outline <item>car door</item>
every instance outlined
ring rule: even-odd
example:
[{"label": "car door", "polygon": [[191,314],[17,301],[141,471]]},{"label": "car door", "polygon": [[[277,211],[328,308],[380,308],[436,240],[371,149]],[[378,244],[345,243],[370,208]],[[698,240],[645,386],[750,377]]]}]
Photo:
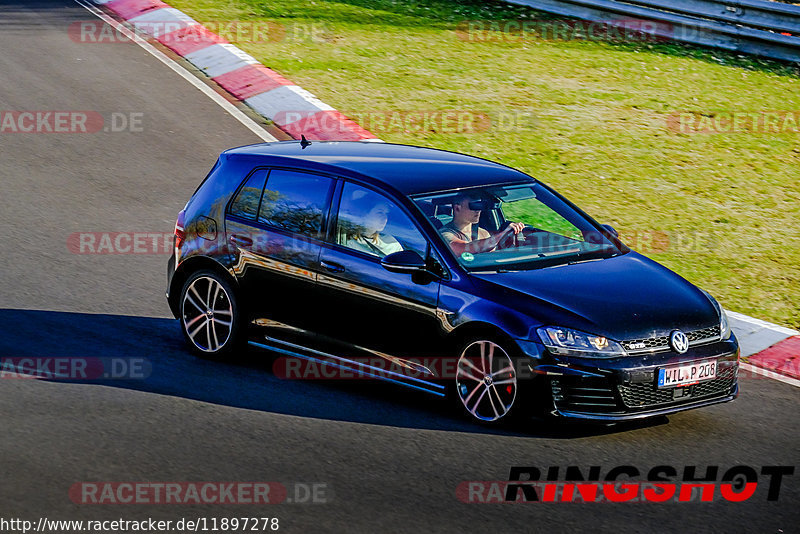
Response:
[{"label": "car door", "polygon": [[251,315],[262,326],[284,332],[288,329],[308,329],[314,326],[312,317],[315,285],[322,237],[326,230],[325,223],[335,180],[331,177],[288,169],[272,169],[260,168],[254,170],[245,180],[228,207],[226,221],[227,237],[236,257],[233,267]]},{"label": "car door", "polygon": [[382,267],[380,261],[387,254],[401,250],[415,250],[424,258],[428,254],[429,245],[409,214],[386,195],[367,187],[345,181],[339,194],[338,215],[331,223],[327,243],[323,244],[320,255],[320,274],[318,279],[320,316],[320,332],[354,347],[363,347],[384,356],[405,358],[430,355],[441,334],[441,325],[436,316],[439,282],[435,277],[393,273]]}]

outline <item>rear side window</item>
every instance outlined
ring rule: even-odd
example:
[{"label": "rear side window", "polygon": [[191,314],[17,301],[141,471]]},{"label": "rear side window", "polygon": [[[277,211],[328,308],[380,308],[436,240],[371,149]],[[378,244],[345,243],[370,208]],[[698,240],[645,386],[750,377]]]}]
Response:
[{"label": "rear side window", "polygon": [[255,220],[258,213],[259,205],[267,174],[267,170],[260,169],[255,171],[247,180],[236,196],[231,205],[229,211],[230,214],[249,220]]},{"label": "rear side window", "polygon": [[333,183],[332,178],[299,172],[284,170],[272,170],[267,179],[258,213],[258,222],[270,225],[290,231],[318,238],[322,228],[323,217]]},{"label": "rear side window", "polygon": [[389,254],[403,250],[414,250],[424,257],[427,253],[427,242],[410,218],[392,201],[383,195],[357,185],[347,182],[343,187],[336,227],[336,243],[348,248],[382,258]]}]

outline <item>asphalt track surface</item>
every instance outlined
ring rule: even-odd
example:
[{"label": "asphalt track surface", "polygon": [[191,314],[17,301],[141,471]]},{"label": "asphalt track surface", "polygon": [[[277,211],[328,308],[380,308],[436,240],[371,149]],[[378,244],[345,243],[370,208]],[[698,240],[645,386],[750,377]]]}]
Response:
[{"label": "asphalt track surface", "polygon": [[[798,466],[798,389],[777,381],[744,377],[737,401],[637,424],[609,428],[535,424],[522,428],[489,430],[464,422],[427,396],[383,385],[281,380],[271,373],[270,359],[256,354],[243,363],[225,364],[196,360],[184,349],[177,322],[171,318],[163,296],[166,254],[86,255],[71,253],[66,243],[73,232],[171,232],[175,216],[222,149],[258,141],[257,137],[196,89],[134,44],[84,44],[69,39],[69,24],[93,18],[73,2],[59,0],[48,2],[0,2],[0,110],[94,110],[109,118],[111,113],[142,113],[143,131],[58,134],[0,133],[0,192],[2,280],[0,295],[0,356],[78,356],[146,358],[153,367],[148,379],[111,381],[0,380],[0,518],[105,519],[259,516],[279,517],[282,532],[614,532],[799,532],[800,472],[784,479],[778,501],[767,501],[764,485],[746,502],[609,504],[467,504],[456,499],[456,489],[462,481],[507,480],[511,466],[601,466],[604,473],[614,466],[631,465],[645,471],[656,465],[719,467],[781,465]],[[79,505],[69,500],[68,488],[80,481],[277,481],[291,489],[295,483],[326,483],[328,502],[315,504],[229,505]]]}]

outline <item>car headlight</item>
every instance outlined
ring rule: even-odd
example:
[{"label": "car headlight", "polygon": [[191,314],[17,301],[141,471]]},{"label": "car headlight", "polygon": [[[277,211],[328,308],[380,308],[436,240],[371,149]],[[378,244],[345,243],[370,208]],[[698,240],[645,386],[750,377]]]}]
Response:
[{"label": "car headlight", "polygon": [[720,339],[725,340],[730,338],[732,332],[729,320],[727,314],[724,309],[712,295],[706,291],[701,289],[701,290],[713,304],[719,315]]},{"label": "car headlight", "polygon": [[554,353],[574,356],[594,358],[612,358],[628,355],[619,343],[605,337],[586,333],[571,329],[559,327],[541,327],[537,332],[544,345]]},{"label": "car headlight", "polygon": [[720,324],[721,340],[725,340],[730,338],[732,332],[729,320],[726,312],[720,304],[719,308],[720,314]]}]

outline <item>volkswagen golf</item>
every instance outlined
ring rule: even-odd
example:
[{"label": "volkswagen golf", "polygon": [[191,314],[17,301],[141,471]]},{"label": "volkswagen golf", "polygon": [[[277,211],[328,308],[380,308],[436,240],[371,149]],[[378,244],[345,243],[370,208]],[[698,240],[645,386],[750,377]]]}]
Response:
[{"label": "volkswagen golf", "polygon": [[309,142],[305,140],[243,146],[225,151],[176,218],[173,254],[168,263],[167,299],[192,352],[221,360],[249,347],[277,354],[284,367],[302,373],[302,364],[322,367],[343,377],[365,377],[383,380],[448,399],[470,419],[490,424],[537,415],[610,422],[661,415],[733,400],[737,395],[739,347],[722,306],[708,293],[624,244],[613,227],[599,223],[541,180],[507,166],[463,154],[418,147],[372,142]]}]

